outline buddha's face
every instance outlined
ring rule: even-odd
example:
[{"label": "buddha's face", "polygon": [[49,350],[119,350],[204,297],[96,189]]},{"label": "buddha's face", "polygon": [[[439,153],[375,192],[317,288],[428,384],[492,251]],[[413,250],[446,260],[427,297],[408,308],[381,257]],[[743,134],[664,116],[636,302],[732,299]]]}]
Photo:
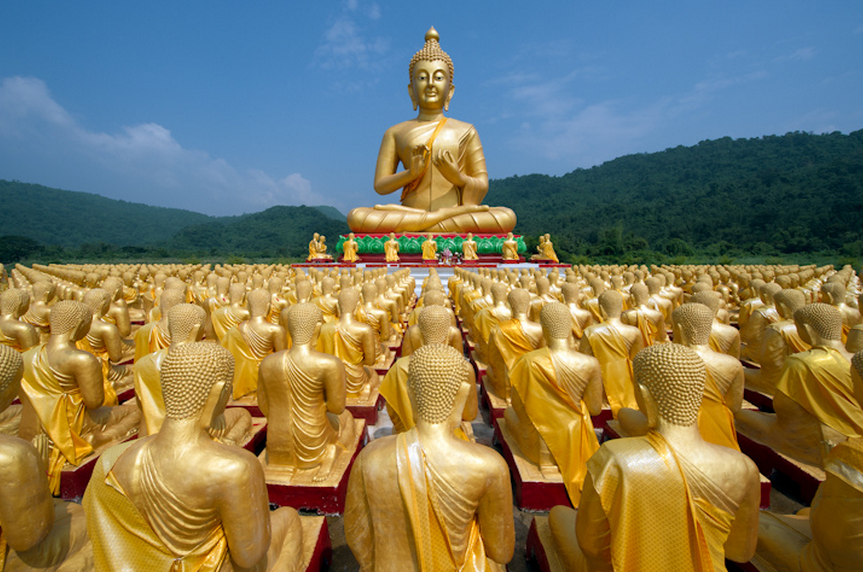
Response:
[{"label": "buddha's face", "polygon": [[448,69],[444,60],[432,61],[420,60],[414,67],[413,77],[409,89],[412,102],[422,110],[439,110],[447,108],[454,89],[450,82]]}]

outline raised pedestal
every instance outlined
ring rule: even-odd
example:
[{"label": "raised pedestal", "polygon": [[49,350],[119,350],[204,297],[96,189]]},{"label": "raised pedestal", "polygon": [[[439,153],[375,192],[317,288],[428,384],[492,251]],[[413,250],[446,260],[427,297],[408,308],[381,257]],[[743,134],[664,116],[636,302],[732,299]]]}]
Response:
[{"label": "raised pedestal", "polygon": [[754,461],[758,467],[761,474],[770,477],[776,484],[777,488],[790,496],[795,497],[806,505],[810,505],[820,483],[825,480],[826,474],[821,468],[794,460],[750,438],[738,430],[738,442],[742,451]]},{"label": "raised pedestal", "polygon": [[371,391],[367,399],[347,398],[346,403],[346,408],[355,419],[364,419],[367,425],[373,425],[377,424],[379,412],[383,407],[385,402],[384,398],[380,394],[379,387],[374,387]]},{"label": "raised pedestal", "polygon": [[507,428],[505,419],[500,418],[495,425],[495,438],[502,447],[503,455],[509,466],[511,475],[515,485],[515,498],[516,506],[523,510],[546,511],[557,505],[571,506],[562,476],[557,470],[553,476],[547,477],[542,473],[539,467],[526,459],[521,452],[516,441],[510,434]]},{"label": "raised pedestal", "polygon": [[[403,266],[444,265],[482,266],[492,264],[524,262],[524,256],[515,261],[502,261],[501,246],[507,238],[506,234],[473,234],[477,247],[478,260],[461,261],[462,245],[468,234],[446,233],[411,233],[397,234],[396,239],[399,243],[399,264]],[[355,234],[355,239],[358,244],[358,254],[362,262],[370,266],[385,265],[384,244],[390,239],[388,234]],[[437,245],[438,258],[444,258],[444,251],[449,250],[453,255],[449,263],[440,261],[422,261],[422,244],[430,234],[432,234]],[[521,255],[527,250],[522,236],[513,236],[518,244],[518,251]],[[343,244],[347,239],[347,234],[340,237],[335,250],[341,254]]]},{"label": "raised pedestal", "polygon": [[353,444],[353,450],[339,455],[328,477],[322,481],[316,481],[317,468],[309,470],[297,470],[272,466],[268,465],[266,449],[257,457],[265,471],[268,493],[270,502],[279,506],[288,506],[298,509],[314,510],[320,514],[331,515],[339,515],[343,513],[350,469],[356,457],[368,439],[364,419],[354,419],[356,437]]},{"label": "raised pedestal", "polygon": [[566,572],[564,567],[559,559],[553,543],[548,517],[537,515],[532,520],[526,543],[526,558],[530,561],[534,561],[541,572]]},{"label": "raised pedestal", "polygon": [[[59,497],[64,500],[76,500],[83,496],[97,461],[101,455],[101,453],[109,447],[103,447],[84,458],[78,466],[74,466],[68,463],[62,468],[61,473]],[[117,444],[136,439],[138,435],[134,434],[121,441]]]},{"label": "raised pedestal", "polygon": [[762,412],[770,413],[774,413],[772,398],[765,394],[755,390],[744,388],[744,399],[749,402]]},{"label": "raised pedestal", "polygon": [[505,411],[508,406],[507,400],[497,395],[491,387],[491,384],[486,375],[482,377],[481,388],[480,394],[481,404],[486,412],[488,412],[489,419],[486,421],[491,425],[495,425],[496,421],[503,417]]}]

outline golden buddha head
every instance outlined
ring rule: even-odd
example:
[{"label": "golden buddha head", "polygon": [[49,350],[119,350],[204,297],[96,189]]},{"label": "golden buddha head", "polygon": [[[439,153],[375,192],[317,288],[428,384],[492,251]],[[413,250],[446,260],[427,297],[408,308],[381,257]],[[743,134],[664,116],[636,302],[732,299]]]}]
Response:
[{"label": "golden buddha head", "polygon": [[29,295],[25,290],[16,288],[10,288],[0,294],[0,313],[4,316],[9,316],[16,319],[23,315],[27,310],[29,306]]},{"label": "golden buddha head", "polygon": [[572,282],[565,282],[561,287],[561,292],[563,296],[564,302],[567,304],[577,304],[580,291],[579,287],[576,283]]},{"label": "golden buddha head", "polygon": [[202,327],[206,319],[206,313],[203,308],[195,304],[182,303],[171,308],[168,312],[168,326],[170,339],[180,342],[185,341],[199,341],[205,332]]},{"label": "golden buddha head", "polygon": [[619,291],[615,290],[608,290],[601,293],[598,298],[599,307],[603,316],[608,319],[618,318],[622,312],[623,306],[623,298]]},{"label": "golden buddha head", "polygon": [[851,360],[852,366],[851,371],[852,377],[852,381],[855,386],[863,386],[863,349],[853,355]]},{"label": "golden buddha head", "polygon": [[788,319],[792,318],[795,312],[806,304],[806,300],[805,295],[801,291],[794,289],[783,289],[774,296],[774,301],[777,312],[783,319]]},{"label": "golden buddha head", "polygon": [[315,334],[323,318],[321,310],[314,303],[301,303],[291,306],[287,313],[282,313],[282,320],[289,332],[294,345],[305,345],[310,343],[315,338]]},{"label": "golden buddha head", "polygon": [[454,68],[451,58],[440,48],[438,32],[432,27],[425,35],[425,43],[422,49],[415,54],[411,60],[409,67],[409,83],[408,88],[414,111],[418,106],[422,109],[442,109],[447,110],[454,91],[453,79],[454,73]]},{"label": "golden buddha head", "polygon": [[265,317],[269,312],[271,304],[271,297],[270,293],[262,288],[258,288],[248,294],[248,303],[250,315],[252,317]]},{"label": "golden buddha head", "polygon": [[691,303],[697,303],[705,306],[709,308],[714,316],[715,316],[719,309],[719,297],[717,293],[712,291],[704,291],[693,295],[690,300]]},{"label": "golden buddha head", "polygon": [[48,302],[54,297],[56,290],[56,286],[52,280],[39,280],[33,283],[32,288],[33,298],[39,301]]},{"label": "golden buddha head", "polygon": [[94,288],[87,291],[84,296],[83,303],[89,307],[95,316],[101,317],[107,312],[110,307],[111,299],[111,295],[107,291],[100,288]]},{"label": "golden buddha head", "polygon": [[241,283],[235,283],[230,286],[229,292],[229,298],[231,304],[240,305],[244,303],[246,295],[246,289],[245,284]]},{"label": "golden buddha head", "polygon": [[408,376],[408,386],[411,393],[418,419],[428,423],[437,424],[443,422],[451,416],[456,397],[461,387],[468,379],[467,363],[462,354],[450,346],[442,344],[425,344],[411,354]]},{"label": "golden buddha head", "polygon": [[190,419],[202,414],[206,405],[211,409],[206,416],[206,426],[209,427],[217,416],[221,414],[230,395],[235,364],[234,358],[230,351],[217,344],[202,342],[179,345],[170,349],[162,365],[160,381],[162,385],[166,418],[178,420]]},{"label": "golden buddha head", "polygon": [[692,426],[697,422],[698,414],[701,404],[706,376],[706,370],[703,360],[696,352],[680,344],[671,343],[652,345],[640,351],[633,360],[633,373],[639,390],[636,394],[640,409],[647,414],[651,427],[656,427],[656,420],[651,418],[655,415],[669,423],[680,426]]},{"label": "golden buddha head", "polygon": [[714,317],[713,311],[705,305],[698,303],[689,303],[681,306],[673,311],[672,317],[676,333],[679,332],[681,338],[678,343],[688,346],[703,346],[708,344]]},{"label": "golden buddha head", "polygon": [[451,323],[450,316],[447,310],[441,305],[430,305],[422,307],[417,322],[422,338],[425,344],[446,344],[449,334],[449,330]]},{"label": "golden buddha head", "polygon": [[443,307],[446,302],[446,296],[442,291],[438,290],[430,290],[423,296],[423,300],[424,306],[439,306]]},{"label": "golden buddha head", "polygon": [[76,341],[83,338],[89,330],[92,319],[92,312],[88,306],[80,302],[72,300],[65,300],[59,302],[53,306],[49,314],[49,320],[51,335],[58,335],[71,334],[71,340]]},{"label": "golden buddha head", "polygon": [[820,303],[814,303],[803,306],[794,312],[794,320],[801,339],[811,345],[813,344],[812,333],[824,340],[841,341],[842,325],[842,315],[838,309],[828,304]]},{"label": "golden buddha head", "polygon": [[499,282],[494,282],[491,287],[491,295],[493,300],[495,304],[502,304],[506,302],[507,296],[509,289],[507,285]]},{"label": "golden buddha head", "polygon": [[634,283],[631,287],[630,292],[634,302],[635,306],[641,306],[647,304],[649,299],[650,294],[647,286],[642,283]]},{"label": "golden buddha head", "polygon": [[354,313],[358,304],[359,298],[359,293],[355,288],[351,287],[341,291],[338,298],[339,314],[342,316],[349,315]]},{"label": "golden buddha head", "polygon": [[572,317],[569,310],[564,304],[557,302],[551,302],[543,306],[540,313],[540,321],[545,338],[547,342],[553,340],[568,339],[572,332]]},{"label": "golden buddha head", "polygon": [[838,281],[830,281],[828,278],[828,282],[821,287],[821,297],[823,302],[835,306],[844,303],[846,290],[843,284]]},{"label": "golden buddha head", "polygon": [[8,346],[4,345],[0,345],[0,412],[4,411],[17,396],[20,388],[20,382],[23,375],[23,360],[20,353]]},{"label": "golden buddha head", "polygon": [[507,300],[514,315],[523,315],[527,313],[530,307],[530,293],[525,288],[515,288],[508,293]]},{"label": "golden buddha head", "polygon": [[177,305],[185,302],[185,294],[182,290],[174,289],[164,290],[160,298],[160,306],[163,317],[166,317],[171,308]]}]

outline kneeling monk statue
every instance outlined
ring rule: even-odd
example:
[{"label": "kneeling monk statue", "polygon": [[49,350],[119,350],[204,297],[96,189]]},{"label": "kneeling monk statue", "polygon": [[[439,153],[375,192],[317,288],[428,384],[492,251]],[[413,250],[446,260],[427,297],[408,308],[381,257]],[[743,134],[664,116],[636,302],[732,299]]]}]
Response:
[{"label": "kneeling monk statue", "polygon": [[[378,194],[386,195],[402,189],[400,204],[389,204],[355,208],[348,214],[348,225],[352,231],[366,233],[413,232],[459,232],[506,233],[514,228],[517,219],[513,210],[503,207],[491,207],[481,204],[489,185],[483,149],[475,128],[470,124],[443,116],[454,93],[452,59],[440,48],[438,32],[432,28],[425,34],[425,46],[411,59],[409,93],[415,110],[419,107],[418,118],[397,124],[385,132],[377,160],[374,187]],[[399,162],[405,168],[398,172]]]}]

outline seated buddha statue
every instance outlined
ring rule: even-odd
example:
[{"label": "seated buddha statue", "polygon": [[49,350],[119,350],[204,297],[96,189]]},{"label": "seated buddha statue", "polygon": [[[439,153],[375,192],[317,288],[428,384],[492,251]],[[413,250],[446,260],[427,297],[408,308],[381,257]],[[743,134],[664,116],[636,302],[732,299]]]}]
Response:
[{"label": "seated buddha statue", "polygon": [[755,308],[751,313],[745,325],[741,326],[742,356],[747,359],[754,361],[759,359],[765,329],[770,324],[780,320],[772,297],[782,289],[777,283],[768,283],[761,286],[759,291],[762,304]]},{"label": "seated buddha statue", "polygon": [[555,263],[559,263],[559,259],[554,249],[553,242],[551,241],[550,234],[546,233],[545,235],[541,235],[539,241],[537,248],[537,254],[532,256],[530,260],[536,260],[551,261]]},{"label": "seated buddha statue", "polygon": [[381,356],[389,356],[390,352],[389,347],[389,342],[393,342],[397,334],[396,330],[390,326],[389,313],[378,307],[375,303],[377,296],[377,289],[374,283],[367,282],[362,285],[362,303],[358,305],[356,312],[356,318],[360,321],[372,327],[375,333],[377,351],[378,359]]},{"label": "seated buddha statue", "polygon": [[51,335],[48,341],[27,351],[23,356],[25,370],[20,395],[23,407],[19,436],[36,444],[47,455],[47,470],[52,491],[58,493],[62,467],[68,462],[76,466],[87,456],[119,441],[135,431],[140,419],[140,412],[135,405],[105,407],[104,387],[101,362],[97,357],[76,347],[76,342],[86,336],[91,324],[92,314],[88,306],[76,301],[61,301],[54,305],[50,314]]},{"label": "seated buddha statue", "polygon": [[544,346],[545,342],[541,325],[530,320],[528,316],[530,295],[526,289],[516,288],[509,292],[507,298],[513,317],[509,320],[499,322],[492,330],[488,344],[488,366],[486,377],[490,384],[489,389],[502,399],[509,399],[511,389],[510,372],[517,359],[526,353]]},{"label": "seated buddha statue", "polygon": [[246,306],[246,296],[247,292],[245,284],[235,283],[230,285],[229,290],[229,304],[218,308],[212,312],[211,319],[216,340],[220,343],[224,340],[227,333],[230,329],[244,321],[248,320],[250,316],[248,308]]},{"label": "seated buddha statue", "polygon": [[631,286],[630,293],[631,297],[630,308],[621,314],[621,321],[625,324],[637,327],[641,332],[644,347],[659,343],[665,343],[668,339],[665,319],[662,313],[649,305],[649,291],[646,285],[638,283]]},{"label": "seated buddha statue", "polygon": [[740,411],[736,417],[737,430],[751,438],[801,462],[822,466],[825,442],[828,446],[847,439],[863,436],[863,409],[860,401],[863,397],[863,387],[855,384],[850,372],[850,358],[841,343],[841,315],[837,309],[827,304],[816,303],[803,306],[793,314],[801,339],[810,345],[812,349],[787,356],[778,381],[773,402],[774,414],[751,411]]},{"label": "seated buddha statue", "polygon": [[110,307],[111,301],[111,294],[100,288],[95,288],[87,291],[82,302],[89,307],[92,313],[91,325],[87,335],[78,342],[77,347],[91,353],[101,360],[105,397],[105,405],[118,405],[118,393],[131,386],[133,382],[130,369],[118,364],[124,359],[124,346],[122,338],[116,325],[103,319]]},{"label": "seated buddha statue", "polygon": [[501,322],[512,319],[513,315],[507,301],[509,290],[508,286],[499,282],[495,282],[491,286],[492,305],[482,309],[474,315],[471,336],[479,356],[484,362],[487,358],[488,352],[488,344],[493,328]]},{"label": "seated buddha statue", "polygon": [[17,351],[23,352],[39,344],[40,340],[39,334],[33,325],[21,320],[22,316],[27,312],[29,304],[29,295],[24,289],[11,288],[0,293],[0,345],[5,345],[11,347]]},{"label": "seated buddha statue", "polygon": [[[853,354],[863,350],[863,324],[858,324],[853,326],[852,326],[848,332],[846,344],[846,350]],[[863,293],[858,295],[858,308],[863,309]]]},{"label": "seated buddha statue", "polygon": [[21,318],[21,320],[34,326],[39,334],[40,341],[45,342],[50,335],[50,328],[48,317],[50,310],[50,306],[56,294],[56,286],[52,280],[43,279],[33,283],[31,287],[30,305],[27,311]]},{"label": "seated buddha statue", "polygon": [[[37,571],[78,572],[93,570],[93,557],[92,546],[88,538],[84,510],[79,504],[52,498],[43,462],[34,446],[18,437],[0,434],[0,527],[3,536],[0,559],[4,572],[33,572]],[[4,384],[5,377],[16,370],[19,382],[21,374],[21,357],[16,352],[6,353],[0,347],[0,384]],[[13,364],[8,361],[12,354],[17,362]]]},{"label": "seated buddha statue", "polygon": [[602,403],[602,382],[600,365],[596,358],[579,353],[573,349],[570,342],[571,328],[569,311],[565,305],[557,302],[544,306],[540,316],[546,347],[526,353],[516,361],[510,373],[512,383],[511,402],[504,415],[507,432],[515,439],[524,457],[545,472],[551,467],[558,467],[573,506],[578,506],[586,470],[585,463],[600,448],[590,416],[600,414]]},{"label": "seated buddha statue", "polygon": [[582,337],[585,329],[589,326],[593,324],[593,317],[591,312],[585,309],[580,306],[580,289],[578,284],[571,282],[562,284],[561,291],[564,303],[569,310],[572,318],[572,326],[573,342],[577,345]]},{"label": "seated buddha statue", "polygon": [[350,412],[345,409],[346,392],[344,364],[337,357],[316,351],[314,347],[322,318],[320,310],[310,302],[293,305],[286,313],[285,320],[293,341],[290,350],[280,351],[265,358],[261,364],[257,394],[259,406],[268,419],[267,452],[267,472],[292,473],[296,470],[315,470],[315,481],[327,480],[338,455],[354,453],[350,448],[355,439],[355,426]]},{"label": "seated buddha statue", "polygon": [[333,292],[335,287],[335,280],[328,276],[322,279],[320,283],[321,294],[313,298],[312,301],[321,311],[325,323],[334,321],[338,319],[337,308],[338,310],[338,302],[336,297]]},{"label": "seated buddha statue", "polygon": [[582,497],[577,511],[563,506],[554,507],[548,516],[554,546],[565,569],[570,571],[607,570],[650,572],[725,570],[725,558],[737,562],[749,562],[756,548],[760,493],[758,470],[751,460],[739,452],[703,441],[697,426],[700,401],[704,391],[705,371],[703,363],[695,352],[679,344],[656,344],[640,352],[633,364],[639,391],[639,400],[647,414],[650,430],[647,435],[607,441],[588,462]]},{"label": "seated buddha statue", "polygon": [[441,343],[422,346],[410,359],[408,383],[416,426],[406,432],[375,439],[361,451],[352,468],[348,484],[344,521],[347,543],[363,571],[382,570],[424,570],[503,571],[513,553],[515,540],[509,471],[502,457],[490,447],[458,439],[455,434],[469,395],[475,392],[475,386],[469,382],[467,363],[459,352]]},{"label": "seated buddha statue", "polygon": [[[386,400],[388,413],[393,425],[394,432],[404,432],[415,426],[415,422],[408,387],[408,375],[411,353],[399,358],[388,371],[380,386],[380,393]],[[421,310],[418,322],[414,327],[419,331],[421,342],[414,350],[428,344],[439,344],[450,345],[451,331],[450,314],[442,305],[427,305]],[[472,392],[469,396],[462,413],[462,421],[471,422],[476,418],[478,407],[476,392]],[[475,373],[473,367],[469,368],[470,381],[475,384]],[[456,431],[459,436],[466,437],[460,426]]]},{"label": "seated buddha statue", "polygon": [[0,345],[0,434],[17,436],[22,414],[22,405],[12,403],[19,395],[21,378],[23,374],[23,364],[20,353],[8,346]]},{"label": "seated buddha statue", "polygon": [[617,418],[618,411],[625,406],[632,409],[637,408],[634,384],[632,380],[632,360],[643,347],[642,336],[638,328],[624,324],[620,318],[623,308],[623,298],[617,290],[606,290],[598,298],[598,303],[603,322],[589,326],[585,331],[578,350],[587,355],[594,356],[599,360],[602,371],[603,387],[614,417]]},{"label": "seated buddha statue", "polygon": [[744,368],[746,387],[770,396],[774,395],[776,386],[786,360],[790,355],[809,350],[810,347],[800,336],[793,318],[794,312],[806,304],[806,297],[800,290],[784,289],[774,295],[774,304],[780,320],[769,325],[765,329],[759,361],[760,369],[750,368]]},{"label": "seated buddha statue", "polygon": [[400,204],[377,205],[372,208],[360,207],[350,211],[347,218],[350,229],[355,232],[372,233],[407,232],[471,232],[502,233],[513,229],[517,220],[512,210],[502,207],[490,207],[481,203],[488,190],[488,176],[481,142],[474,127],[470,124],[444,116],[454,92],[452,60],[440,47],[438,33],[432,28],[426,33],[424,48],[414,55],[409,66],[409,94],[415,110],[419,108],[418,116],[389,128],[384,135],[379,152],[375,171],[374,188],[378,194],[385,196],[401,189]]},{"label": "seated buddha statue", "polygon": [[430,234],[422,244],[421,246],[422,250],[422,260],[427,261],[435,260],[437,255],[437,244],[434,239],[434,235]]},{"label": "seated buddha statue", "polygon": [[399,262],[399,254],[400,246],[398,241],[394,232],[390,232],[388,240],[384,244],[385,262]]},{"label": "seated buddha statue", "polygon": [[149,322],[138,329],[135,335],[135,362],[149,353],[167,348],[170,344],[167,315],[172,307],[185,302],[184,292],[180,290],[164,290],[160,300],[160,308],[161,316],[158,322]]},{"label": "seated buddha statue", "polygon": [[363,399],[369,396],[373,387],[377,386],[379,382],[377,372],[372,368],[377,358],[374,330],[369,325],[356,320],[355,313],[359,298],[359,294],[355,288],[348,288],[339,292],[339,320],[323,325],[316,343],[316,350],[332,355],[342,360],[345,368],[347,397]]},{"label": "seated buddha statue", "polygon": [[440,307],[449,319],[449,326],[446,333],[446,337],[442,343],[449,345],[458,351],[464,351],[464,347],[461,330],[455,324],[454,315],[452,311],[446,307],[446,299],[442,291],[438,290],[431,290],[424,295],[424,304],[419,310],[417,314],[417,323],[409,327],[405,332],[400,354],[405,357],[410,355],[426,342],[419,325],[419,317],[424,309],[428,307]]},{"label": "seated buddha statue", "polygon": [[398,332],[402,331],[401,325],[403,321],[402,313],[404,309],[401,298],[393,295],[389,292],[386,280],[382,278],[377,278],[374,282],[379,295],[375,298],[375,304],[380,308],[386,311],[389,315],[392,328]]},{"label": "seated buddha statue", "polygon": [[477,244],[472,233],[468,233],[467,237],[462,243],[462,250],[463,260],[478,260]]},{"label": "seated buddha statue", "polygon": [[345,262],[354,263],[359,260],[358,252],[359,246],[355,239],[354,233],[349,233],[348,238],[342,245],[343,252],[342,261]]},{"label": "seated buddha statue", "polygon": [[520,257],[518,253],[518,244],[512,232],[508,232],[506,238],[502,244],[502,260],[507,261],[518,261]]},{"label": "seated buddha statue", "polygon": [[718,319],[718,314],[720,299],[716,292],[707,291],[694,294],[690,299],[690,302],[699,303],[708,307],[714,314],[714,319],[709,340],[710,346],[713,350],[730,356],[739,359],[740,355],[740,333],[738,329],[723,322]]},{"label": "seated buddha statue", "polygon": [[278,276],[272,276],[267,282],[266,287],[271,296],[270,305],[270,310],[267,319],[270,323],[279,324],[281,312],[287,308],[289,304],[288,300],[284,296],[283,290],[285,283],[284,279]]},{"label": "seated buddha statue", "polygon": [[248,569],[298,571],[301,562],[302,532],[298,513],[289,507],[269,512],[264,471],[258,459],[250,452],[213,441],[207,433],[214,419],[221,414],[231,393],[233,359],[230,352],[213,343],[187,343],[169,351],[161,368],[166,414],[159,434],[109,449],[98,461],[83,499],[97,570],[157,569],[198,570]]},{"label": "seated buddha statue", "polygon": [[234,355],[235,363],[232,398],[237,399],[255,392],[258,384],[258,369],[263,359],[272,353],[284,350],[287,346],[287,338],[285,330],[281,325],[272,324],[266,319],[269,312],[270,293],[261,288],[252,291],[248,296],[249,318],[229,329],[222,339],[222,344]]},{"label": "seated buddha statue", "polygon": [[860,311],[856,308],[849,306],[846,302],[846,287],[839,281],[827,282],[822,286],[821,291],[822,301],[835,307],[840,311],[843,321],[843,343],[847,342],[847,338],[848,334],[853,327],[863,322]]},{"label": "seated buddha statue", "polygon": [[121,278],[110,276],[103,281],[101,287],[109,293],[111,302],[109,309],[102,318],[113,324],[117,327],[122,338],[128,338],[131,334],[131,318],[128,306],[123,296],[123,282]]}]

